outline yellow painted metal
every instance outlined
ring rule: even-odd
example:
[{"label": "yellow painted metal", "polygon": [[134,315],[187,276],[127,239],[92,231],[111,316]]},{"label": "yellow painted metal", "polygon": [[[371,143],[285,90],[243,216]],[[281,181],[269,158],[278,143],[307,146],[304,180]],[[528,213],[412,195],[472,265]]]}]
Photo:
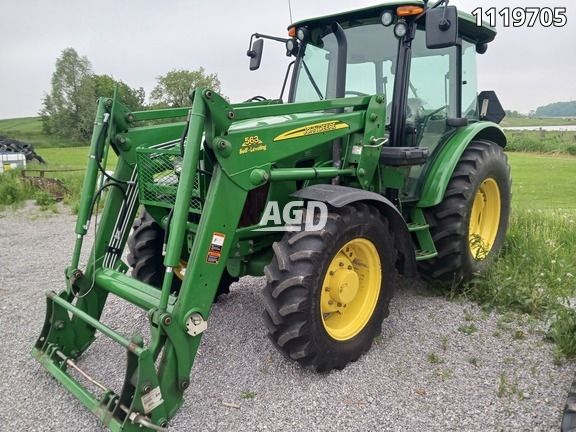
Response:
[{"label": "yellow painted metal", "polygon": [[342,341],[350,340],[364,329],[374,312],[381,291],[382,271],[380,257],[375,245],[369,240],[364,238],[356,238],[345,244],[333,258],[327,270],[323,282],[320,300],[320,310],[324,327],[329,336],[335,340]]},{"label": "yellow painted metal", "polygon": [[181,260],[179,266],[174,268],[173,270],[175,275],[181,280],[185,279],[184,278],[187,266],[187,261]]},{"label": "yellow painted metal", "polygon": [[469,245],[472,256],[477,260],[484,260],[493,247],[499,229],[501,209],[501,200],[500,191],[497,183],[495,179],[488,177],[480,185],[474,199],[469,222]]}]

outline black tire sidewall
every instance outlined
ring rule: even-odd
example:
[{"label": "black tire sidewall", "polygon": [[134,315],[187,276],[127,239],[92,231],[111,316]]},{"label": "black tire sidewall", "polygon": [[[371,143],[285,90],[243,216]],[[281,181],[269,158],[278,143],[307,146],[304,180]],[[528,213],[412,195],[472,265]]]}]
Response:
[{"label": "black tire sidewall", "polygon": [[[346,359],[357,357],[359,352],[363,352],[370,348],[373,340],[380,332],[383,319],[388,315],[388,304],[393,294],[394,274],[393,258],[390,253],[391,243],[387,225],[381,220],[375,219],[370,219],[348,225],[344,230],[336,229],[336,235],[332,237],[330,242],[326,242],[319,265],[319,272],[315,274],[310,283],[308,316],[310,317],[309,324],[311,328],[310,335],[313,342],[327,357],[335,356]],[[345,244],[357,238],[363,238],[372,242],[378,251],[382,273],[381,285],[378,299],[373,313],[365,327],[354,337],[345,341],[339,341],[332,338],[327,332],[322,321],[320,301],[323,288],[323,282],[332,259]]]}]

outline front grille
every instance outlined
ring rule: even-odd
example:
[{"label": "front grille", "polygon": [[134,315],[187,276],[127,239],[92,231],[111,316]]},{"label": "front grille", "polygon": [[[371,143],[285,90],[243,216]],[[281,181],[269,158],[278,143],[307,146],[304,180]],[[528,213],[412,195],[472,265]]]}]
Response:
[{"label": "front grille", "polygon": [[[139,194],[140,202],[145,205],[156,206],[170,208],[175,205],[176,198],[182,161],[179,144],[175,144],[167,148],[141,148],[137,149],[137,164],[139,183]],[[190,205],[190,211],[194,213],[200,213],[202,209],[203,195],[199,174],[196,173]]]}]

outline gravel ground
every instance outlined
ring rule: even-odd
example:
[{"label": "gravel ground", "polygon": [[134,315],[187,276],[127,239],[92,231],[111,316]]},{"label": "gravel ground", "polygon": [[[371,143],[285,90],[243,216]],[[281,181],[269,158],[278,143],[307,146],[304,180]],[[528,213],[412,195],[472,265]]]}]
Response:
[{"label": "gravel ground", "polygon": [[[422,287],[406,286],[396,295],[382,333],[369,353],[343,371],[320,375],[303,370],[280,355],[268,342],[261,320],[263,279],[246,277],[232,287],[232,292],[215,305],[194,369],[185,404],[169,424],[172,431],[301,430],[425,430],[429,431],[558,430],[564,401],[574,373],[574,365],[554,366],[551,344],[544,342],[540,326],[527,320],[510,322],[500,315],[483,313],[472,303],[447,301],[430,295]],[[0,333],[2,340],[0,363],[3,378],[0,382],[0,431],[103,430],[94,417],[30,357],[29,353],[43,322],[45,305],[44,290],[63,288],[63,272],[72,250],[74,218],[63,210],[57,215],[43,213],[32,207],[0,215]],[[81,365],[118,391],[121,386],[125,356],[120,348],[101,336],[83,357]],[[133,329],[147,330],[144,312],[118,300],[110,302],[103,320],[126,335]],[[239,408],[227,407],[223,403],[236,404]]]}]

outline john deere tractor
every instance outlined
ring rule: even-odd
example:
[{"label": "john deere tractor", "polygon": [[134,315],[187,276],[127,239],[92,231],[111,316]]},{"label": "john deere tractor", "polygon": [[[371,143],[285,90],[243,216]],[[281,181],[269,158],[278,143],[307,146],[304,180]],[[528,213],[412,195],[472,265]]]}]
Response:
[{"label": "john deere tractor", "polygon": [[[195,383],[189,376],[214,300],[242,275],[266,276],[264,323],[273,344],[290,359],[316,372],[343,368],[369,350],[386,317],[399,275],[416,276],[458,284],[481,272],[497,257],[506,233],[510,204],[510,172],[503,149],[507,139],[498,125],[504,114],[494,92],[477,92],[475,62],[495,37],[495,31],[442,2],[432,5],[420,0],[398,1],[290,24],[286,38],[253,33],[249,49],[250,69],[259,69],[265,39],[282,43],[290,60],[279,99],[258,96],[234,105],[211,89],[198,88],[190,93],[191,107],[132,112],[114,98],[100,98],[76,227],[76,241],[63,290],[47,292],[47,317],[32,354],[40,363],[113,431],[163,430],[183,402],[185,391]],[[123,388],[111,389],[78,361],[94,340],[97,331],[126,348],[127,366]],[[109,295],[117,296],[149,312],[149,345],[137,334],[128,337],[99,321]],[[86,266],[79,263],[87,230],[95,228],[95,239]],[[105,170],[110,149],[119,157],[113,175]],[[95,218],[99,200],[105,196],[104,210]],[[126,263],[122,258],[126,243],[129,249]]]}]

